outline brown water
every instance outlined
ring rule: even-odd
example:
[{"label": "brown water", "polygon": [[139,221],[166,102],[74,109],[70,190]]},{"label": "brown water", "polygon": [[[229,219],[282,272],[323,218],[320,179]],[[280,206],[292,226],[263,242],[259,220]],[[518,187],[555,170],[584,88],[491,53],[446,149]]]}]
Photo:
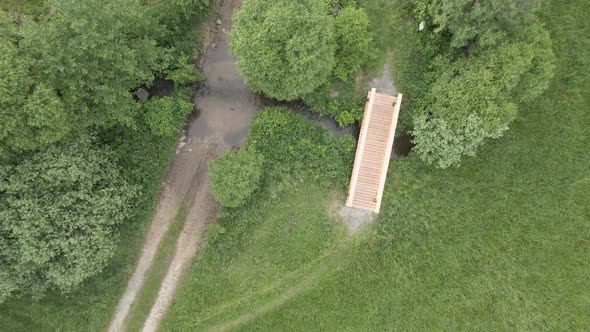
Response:
[{"label": "brown water", "polygon": [[234,58],[226,41],[222,40],[216,43],[208,52],[202,68],[204,74],[207,78],[203,85],[196,91],[195,102],[197,113],[192,116],[188,126],[187,137],[206,140],[220,140],[225,146],[236,147],[243,144],[247,136],[249,126],[254,115],[261,110],[259,99],[246,85],[244,79],[237,71]]}]

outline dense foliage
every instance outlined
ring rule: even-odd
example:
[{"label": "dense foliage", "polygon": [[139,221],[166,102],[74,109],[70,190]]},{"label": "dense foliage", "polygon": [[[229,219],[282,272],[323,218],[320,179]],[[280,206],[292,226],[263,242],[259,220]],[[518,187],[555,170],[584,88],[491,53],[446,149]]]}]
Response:
[{"label": "dense foliage", "polygon": [[166,96],[159,98],[153,98],[149,100],[144,104],[142,109],[145,121],[153,134],[158,136],[167,137],[173,136],[177,134],[179,129],[185,121],[186,117],[193,109],[193,104],[188,101],[190,97],[190,91],[184,90],[177,90],[173,96]]},{"label": "dense foliage", "polygon": [[86,279],[101,270],[111,257],[117,244],[117,226],[129,216],[128,208],[136,189],[123,180],[108,150],[94,146],[88,138],[82,138],[75,141],[70,141],[64,146],[53,146],[42,152],[30,156],[16,166],[0,167],[0,279],[0,302],[14,293],[28,293],[38,297],[48,289],[56,289],[66,292],[77,287]]},{"label": "dense foliage", "polygon": [[336,16],[334,22],[337,48],[335,53],[336,63],[334,69],[334,73],[336,77],[342,80],[348,80],[360,70],[360,68],[374,57],[374,49],[372,43],[372,36],[369,32],[369,19],[366,13],[363,9],[352,7],[344,7]]},{"label": "dense foliage", "polygon": [[428,83],[428,92],[411,91],[419,99],[414,115],[415,152],[424,160],[443,168],[459,164],[464,155],[473,156],[486,138],[499,138],[517,116],[520,105],[537,97],[546,89],[553,74],[553,57],[550,38],[539,22],[534,11],[537,7],[525,2],[521,3],[491,0],[483,1],[449,0],[445,1],[424,1],[416,5],[414,12],[419,19],[428,22],[422,41],[432,50],[428,75],[423,76]]},{"label": "dense foliage", "polygon": [[223,206],[230,207],[237,207],[245,203],[250,196],[259,186],[263,170],[263,165],[264,161],[263,156],[250,149],[242,149],[236,152],[230,151],[223,156],[217,159],[209,164],[209,172],[211,183],[211,191],[215,197]]},{"label": "dense foliage", "polygon": [[231,34],[233,51],[238,57],[238,67],[253,90],[264,93],[279,100],[291,100],[310,92],[324,82],[330,73],[334,64],[334,56],[335,44],[332,18],[326,14],[326,4],[321,0],[285,1],[252,0],[246,2],[235,16],[235,27]]},{"label": "dense foliage", "polygon": [[351,172],[355,149],[355,140],[351,137],[335,138],[328,130],[282,108],[265,108],[255,119],[249,132],[248,147],[264,156],[268,171],[278,176],[291,175],[305,176],[303,175],[320,176],[338,181],[345,181]]},{"label": "dense foliage", "polygon": [[[138,0],[77,1],[49,0],[44,4],[36,0],[35,8],[47,10],[32,11],[36,16],[0,11],[0,164],[2,171],[0,197],[2,208],[2,280],[0,302],[11,294],[43,295],[47,291],[72,292],[84,281],[105,268],[114,254],[121,222],[146,221],[158,189],[158,182],[174,150],[175,138],[192,108],[189,89],[177,90],[173,96],[152,96],[145,102],[139,102],[134,94],[139,88],[148,88],[157,77],[178,80],[176,86],[187,86],[203,77],[193,70],[191,56],[197,43],[193,37],[197,19],[202,18],[207,6],[203,1],[183,0],[146,2]],[[90,135],[97,138],[91,142],[83,138]]]},{"label": "dense foliage", "polygon": [[364,10],[355,7],[353,1],[342,1],[345,7],[340,10],[340,4],[336,4],[337,10],[330,11],[331,2],[323,0],[283,1],[252,0],[245,3],[235,16],[235,27],[231,35],[233,52],[238,56],[238,67],[252,89],[279,100],[291,100],[311,94],[322,95],[322,92],[316,93],[317,88],[334,80],[350,81],[355,74],[371,59],[373,49],[368,17]]}]

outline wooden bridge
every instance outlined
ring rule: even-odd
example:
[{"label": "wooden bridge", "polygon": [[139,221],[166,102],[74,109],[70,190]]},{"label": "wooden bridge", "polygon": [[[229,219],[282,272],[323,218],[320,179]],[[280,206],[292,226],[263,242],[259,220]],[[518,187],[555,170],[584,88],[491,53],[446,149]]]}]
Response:
[{"label": "wooden bridge", "polygon": [[346,206],[368,210],[379,213],[387,173],[402,99],[402,94],[395,96],[376,93],[374,87],[368,94],[366,105],[359,137],[355,159]]}]

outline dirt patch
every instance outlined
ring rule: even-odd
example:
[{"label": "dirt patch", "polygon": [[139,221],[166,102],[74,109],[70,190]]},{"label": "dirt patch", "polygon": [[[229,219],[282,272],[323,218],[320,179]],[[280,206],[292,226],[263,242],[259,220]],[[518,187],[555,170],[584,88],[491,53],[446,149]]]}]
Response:
[{"label": "dirt patch", "polygon": [[206,167],[206,157],[207,145],[196,145],[182,147],[183,153],[179,154],[173,162],[167,173],[162,188],[159,201],[153,216],[147,233],[144,240],[144,245],[137,261],[135,270],[119,303],[108,331],[121,331],[134,301],[145,280],[146,273],[153,263],[157,249],[164,235],[172,223],[177,211],[186,197],[193,195],[194,187],[199,189],[203,171]]},{"label": "dirt patch", "polygon": [[354,208],[347,207],[344,205],[346,198],[341,195],[333,195],[329,202],[327,208],[330,215],[339,217],[343,221],[347,228],[347,234],[349,237],[353,235],[365,225],[371,223],[376,220],[377,214],[370,211]]},{"label": "dirt patch", "polygon": [[344,206],[339,210],[339,214],[342,218],[346,225],[348,229],[348,235],[351,236],[359,230],[365,225],[369,224],[376,220],[377,214],[371,211]]},{"label": "dirt patch", "polygon": [[199,143],[195,143],[187,146],[187,149],[197,149],[206,148],[210,158],[203,158],[196,167],[195,180],[194,187],[189,190],[189,196],[194,198],[186,218],[182,231],[177,240],[174,257],[171,262],[166,275],[163,281],[155,302],[145,323],[143,331],[156,331],[162,318],[166,312],[170,304],[180,280],[189,265],[201,246],[202,238],[208,224],[214,222],[217,214],[218,206],[211,194],[209,188],[209,180],[207,174],[207,160],[216,155],[216,147],[210,145]]},{"label": "dirt patch", "polygon": [[375,78],[370,81],[368,87],[369,91],[372,88],[376,88],[377,92],[386,94],[391,95],[396,95],[399,94],[394,84],[391,70],[391,66],[389,63],[385,63],[381,76]]}]

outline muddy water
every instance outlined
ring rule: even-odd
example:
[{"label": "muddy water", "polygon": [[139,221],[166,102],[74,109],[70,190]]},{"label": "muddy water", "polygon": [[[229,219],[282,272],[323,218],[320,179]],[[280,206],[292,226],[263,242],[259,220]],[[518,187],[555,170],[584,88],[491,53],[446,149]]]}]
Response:
[{"label": "muddy water", "polygon": [[413,138],[411,135],[403,135],[395,137],[394,143],[391,155],[391,159],[394,159],[407,156],[411,151],[414,146],[412,142]]},{"label": "muddy water", "polygon": [[245,142],[252,117],[261,109],[257,96],[246,85],[244,80],[237,71],[234,58],[231,53],[226,40],[220,40],[208,52],[204,62],[202,70],[207,79],[197,92],[195,96],[195,103],[198,113],[191,118],[187,132],[188,137],[206,140],[218,140],[228,147],[239,146]]},{"label": "muddy water", "polygon": [[[206,142],[214,141],[220,142],[223,147],[228,148],[240,146],[245,142],[252,119],[264,106],[282,106],[328,129],[336,136],[350,135],[356,133],[356,127],[352,126],[344,128],[340,128],[335,120],[312,113],[303,105],[299,103],[283,103],[268,99],[253,92],[246,84],[236,67],[236,59],[233,55],[228,44],[229,40],[228,34],[232,26],[230,20],[223,20],[216,42],[208,52],[203,63],[202,72],[206,76],[206,80],[196,93],[195,98],[196,112],[191,116],[187,130],[187,137]],[[237,3],[242,2],[233,0]]]}]

